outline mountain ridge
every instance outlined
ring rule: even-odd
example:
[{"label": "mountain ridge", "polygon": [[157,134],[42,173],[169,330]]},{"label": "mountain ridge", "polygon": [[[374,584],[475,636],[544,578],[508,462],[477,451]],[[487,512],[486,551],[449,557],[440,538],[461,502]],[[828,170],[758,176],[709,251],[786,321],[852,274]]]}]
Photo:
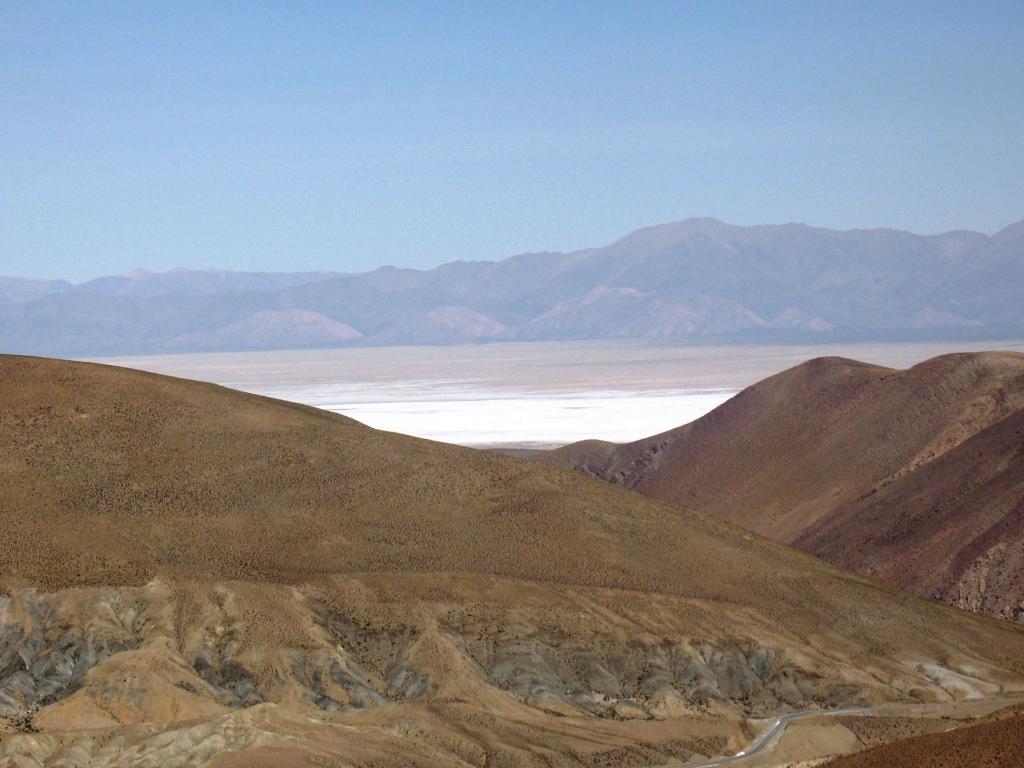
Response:
[{"label": "mountain ridge", "polygon": [[[0,350],[32,354],[74,356],[216,349],[283,348],[315,345],[448,344],[488,341],[630,338],[716,339],[725,341],[862,339],[997,338],[1024,335],[1024,309],[1016,294],[1024,279],[1024,221],[1009,225],[994,236],[960,230],[924,236],[893,229],[833,230],[801,224],[737,226],[707,217],[639,229],[603,247],[570,252],[521,254],[497,261],[454,261],[426,270],[387,266],[364,273],[273,273],[181,270],[99,278],[80,284],[0,278]],[[351,328],[354,334],[286,335],[260,324],[282,310],[308,311]],[[252,338],[238,338],[239,329],[251,328]],[[197,339],[194,348],[181,340]]]}]

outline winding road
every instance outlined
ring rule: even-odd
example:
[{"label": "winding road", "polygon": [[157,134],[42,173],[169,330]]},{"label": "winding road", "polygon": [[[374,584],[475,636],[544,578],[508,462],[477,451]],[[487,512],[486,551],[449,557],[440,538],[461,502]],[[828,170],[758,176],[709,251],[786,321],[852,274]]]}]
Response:
[{"label": "winding road", "polygon": [[[693,762],[677,762],[661,765],[656,768],[717,768],[721,766],[738,766],[750,759],[760,755],[774,747],[790,723],[803,719],[848,715],[866,715],[891,713],[895,711],[929,709],[942,710],[951,706],[956,706],[958,702],[936,702],[934,703],[889,703],[872,706],[853,707],[824,710],[801,710],[777,715],[763,732],[742,750],[733,755]],[[1020,698],[1000,695],[992,698],[976,700],[972,703],[996,706],[1003,706],[1020,702]],[[963,701],[958,704],[967,704],[971,702]]]},{"label": "winding road", "polygon": [[857,707],[826,710],[802,710],[778,715],[760,735],[743,750],[733,755],[712,759],[707,761],[666,764],[660,768],[715,768],[719,766],[735,765],[760,754],[774,746],[775,742],[782,736],[789,723],[803,718],[862,714],[875,708],[869,707]]}]

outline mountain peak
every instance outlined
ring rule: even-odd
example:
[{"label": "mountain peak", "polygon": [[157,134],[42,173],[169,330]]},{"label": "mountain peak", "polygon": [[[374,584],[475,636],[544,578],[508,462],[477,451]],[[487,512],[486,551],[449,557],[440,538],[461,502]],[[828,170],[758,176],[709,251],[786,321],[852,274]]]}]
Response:
[{"label": "mountain peak", "polygon": [[695,235],[713,235],[739,228],[712,217],[692,217],[681,221],[641,228],[621,238],[609,247],[616,248],[623,246],[660,249]]}]

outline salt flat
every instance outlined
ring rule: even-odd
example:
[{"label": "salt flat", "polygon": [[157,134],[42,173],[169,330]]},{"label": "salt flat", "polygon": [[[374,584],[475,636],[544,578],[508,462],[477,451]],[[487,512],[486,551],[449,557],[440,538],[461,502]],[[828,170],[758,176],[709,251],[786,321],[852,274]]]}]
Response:
[{"label": "salt flat", "polygon": [[236,389],[306,404],[345,414],[374,427],[463,445],[557,445],[589,437],[624,442],[660,432],[702,416],[743,387],[813,357],[838,355],[901,368],[945,352],[1002,349],[1024,350],[1024,342],[988,342],[870,343],[815,345],[723,345],[638,341],[591,342],[516,343],[454,347],[375,347],[106,358],[102,362],[218,383]]},{"label": "salt flat", "polygon": [[465,445],[556,445],[597,436],[606,440],[627,441],[663,430],[668,417],[688,421],[697,418],[729,398],[735,392],[728,390],[665,391],[639,392],[619,391],[550,395],[529,393],[512,396],[484,391],[470,390],[449,399],[431,399],[367,402],[357,402],[342,390],[332,388],[329,392],[303,394],[302,402],[345,414],[374,427]]}]

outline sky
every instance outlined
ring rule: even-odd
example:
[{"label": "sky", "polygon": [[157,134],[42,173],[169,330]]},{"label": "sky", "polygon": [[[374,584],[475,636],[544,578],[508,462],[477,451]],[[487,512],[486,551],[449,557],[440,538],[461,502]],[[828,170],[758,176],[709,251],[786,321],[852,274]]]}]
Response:
[{"label": "sky", "polygon": [[892,227],[927,233],[967,228],[991,233],[1024,217],[1024,2],[700,2],[396,3],[378,2],[58,3],[0,0],[0,274],[81,280],[141,268],[362,271],[386,264],[415,267],[606,244],[641,226],[709,215],[737,224],[800,222],[837,228]]}]

